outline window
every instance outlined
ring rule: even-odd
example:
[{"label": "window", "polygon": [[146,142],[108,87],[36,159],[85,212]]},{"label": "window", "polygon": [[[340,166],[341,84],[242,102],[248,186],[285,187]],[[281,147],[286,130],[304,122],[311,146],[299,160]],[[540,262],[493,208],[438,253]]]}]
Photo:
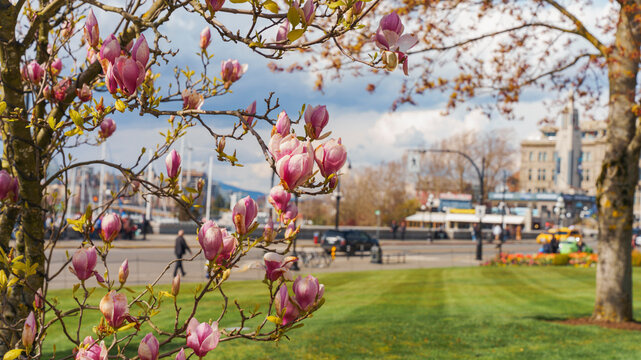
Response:
[{"label": "window", "polygon": [[587,169],[585,171],[585,181],[588,182],[590,181],[590,171],[591,170]]},{"label": "window", "polygon": [[540,182],[541,178],[541,169],[537,169],[537,180],[539,180]]},{"label": "window", "polygon": [[590,162],[591,160],[591,153],[589,152],[585,152],[585,156],[583,160],[585,162]]},{"label": "window", "polygon": [[[532,180],[532,169],[528,169],[528,180]],[[530,154],[532,154],[531,152]]]},{"label": "window", "polygon": [[542,180],[544,180],[545,182],[546,178],[546,171],[544,168],[542,171]]},{"label": "window", "polygon": [[529,161],[532,162],[533,160],[533,153],[531,150],[529,153]]},{"label": "window", "polygon": [[542,160],[542,155],[543,153],[539,151],[538,154],[538,161],[541,162]]},{"label": "window", "polygon": [[543,160],[544,162],[547,161],[547,152],[543,152]]}]

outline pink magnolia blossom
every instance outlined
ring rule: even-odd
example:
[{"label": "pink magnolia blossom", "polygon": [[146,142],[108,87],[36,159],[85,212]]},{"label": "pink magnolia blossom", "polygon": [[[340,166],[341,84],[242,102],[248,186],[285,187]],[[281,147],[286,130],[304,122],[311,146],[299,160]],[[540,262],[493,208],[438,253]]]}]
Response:
[{"label": "pink magnolia blossom", "polygon": [[99,43],[100,39],[99,34],[99,28],[96,17],[94,15],[93,11],[90,9],[89,13],[85,22],[84,31],[84,38],[87,43],[90,47],[96,47]]},{"label": "pink magnolia blossom", "polygon": [[60,58],[55,58],[51,63],[49,69],[53,76],[60,74],[58,73],[60,73],[63,66],[62,62]]},{"label": "pink magnolia blossom", "polygon": [[204,50],[210,45],[211,41],[211,33],[209,27],[206,27],[201,31],[200,36],[200,47],[203,51]]},{"label": "pink magnolia blossom", "polygon": [[233,221],[236,228],[236,232],[241,235],[246,234],[249,228],[250,228],[256,217],[258,212],[258,207],[255,201],[248,196],[239,201],[233,208]]},{"label": "pink magnolia blossom", "polygon": [[289,202],[291,203],[288,203],[286,208],[281,215],[281,222],[285,223],[285,224],[293,220],[297,217],[298,213],[298,209],[294,202]]},{"label": "pink magnolia blossom", "polygon": [[277,132],[272,135],[269,142],[268,147],[275,161],[279,160],[287,155],[303,154],[306,150],[305,143],[298,140],[295,134],[288,134],[284,136]]},{"label": "pink magnolia blossom", "polygon": [[100,60],[99,50],[98,52],[96,49],[89,47],[87,50],[86,58],[89,63],[91,64],[95,62]]},{"label": "pink magnolia blossom", "polygon": [[282,319],[282,324],[283,326],[293,322],[298,318],[300,312],[297,306],[291,299],[288,292],[287,286],[283,284],[276,295],[274,303],[277,315]]},{"label": "pink magnolia blossom", "polygon": [[285,111],[282,111],[278,116],[278,118],[276,124],[272,129],[272,136],[277,133],[282,137],[285,137],[290,134],[291,129],[291,123],[290,119]]},{"label": "pink magnolia blossom", "polygon": [[42,288],[39,288],[34,296],[34,300],[33,304],[35,309],[43,309],[44,307],[44,298],[42,290]]},{"label": "pink magnolia blossom", "polygon": [[267,279],[273,282],[277,280],[282,276],[286,279],[291,280],[291,275],[289,271],[293,263],[298,258],[291,256],[286,257],[277,253],[269,252],[264,255],[264,259],[266,274]]},{"label": "pink magnolia blossom", "polygon": [[101,225],[100,236],[103,241],[107,243],[111,242],[118,236],[120,232],[122,227],[122,223],[120,218],[116,213],[111,213],[106,215],[102,218]]},{"label": "pink magnolia blossom", "polygon": [[377,46],[382,50],[396,53],[397,58],[388,53],[384,53],[383,60],[387,70],[391,70],[395,69],[397,63],[402,63],[405,75],[408,75],[408,64],[407,51],[418,43],[418,37],[413,34],[403,34],[404,27],[400,18],[397,13],[393,12],[383,17],[380,21],[379,26],[373,39]]},{"label": "pink magnolia blossom", "polygon": [[11,199],[15,197],[12,195],[17,195],[16,186],[17,182],[17,178],[16,180],[5,170],[0,170],[0,200]]},{"label": "pink magnolia blossom", "polygon": [[243,117],[247,125],[243,124],[243,128],[247,129],[247,128],[252,126],[254,118],[254,116],[256,112],[256,101],[253,102],[253,103],[248,106],[245,110],[245,113],[249,114]]},{"label": "pink magnolia blossom", "polygon": [[35,339],[37,332],[37,326],[34,313],[35,312],[31,311],[26,319],[23,327],[22,336],[22,343],[25,348],[30,349]]},{"label": "pink magnolia blossom", "polygon": [[315,159],[322,175],[326,177],[339,171],[345,163],[347,156],[345,148],[342,144],[340,137],[337,141],[332,139],[317,147],[315,154]]},{"label": "pink magnolia blossom", "polygon": [[121,46],[117,38],[114,34],[110,34],[103,42],[100,51],[99,55],[101,59],[105,59],[109,61],[109,63],[113,64],[117,57],[121,55]]},{"label": "pink magnolia blossom", "polygon": [[166,156],[165,161],[166,166],[167,174],[170,178],[176,178],[179,172],[181,165],[181,158],[177,151],[174,149]]},{"label": "pink magnolia blossom", "polygon": [[362,1],[356,1],[353,5],[351,11],[352,9],[352,14],[355,16],[357,16],[361,14],[365,6],[365,3]]},{"label": "pink magnolia blossom", "polygon": [[203,95],[199,94],[196,90],[190,88],[188,89],[184,89],[181,94],[183,101],[183,109],[188,110],[200,110],[203,103],[204,103],[204,99]]},{"label": "pink magnolia blossom", "polygon": [[118,88],[118,82],[116,79],[115,68],[112,64],[108,64],[107,69],[105,73],[105,82],[107,89],[111,94],[115,94],[117,92]]},{"label": "pink magnolia blossom", "polygon": [[60,33],[61,37],[66,39],[73,35],[74,30],[75,26],[73,21],[71,20],[65,20],[62,24]]},{"label": "pink magnolia blossom", "polygon": [[22,77],[27,80],[33,84],[39,84],[43,78],[45,73],[44,69],[34,60],[22,68]]},{"label": "pink magnolia blossom", "polygon": [[306,182],[313,175],[314,158],[313,151],[309,142],[307,142],[304,153],[299,153],[292,155],[286,155],[276,162],[276,170],[282,181],[283,187],[288,190],[292,190]]},{"label": "pink magnolia blossom", "polygon": [[324,285],[319,283],[318,279],[311,275],[309,275],[305,278],[297,277],[292,286],[296,302],[303,311],[308,311],[323,297],[324,291]]},{"label": "pink magnolia blossom", "polygon": [[200,323],[193,317],[189,322],[187,328],[187,341],[186,345],[191,348],[196,356],[203,357],[210,351],[216,348],[220,339],[220,333],[218,329],[218,322],[214,322],[210,325],[206,322]]},{"label": "pink magnolia blossom", "polygon": [[122,285],[123,284],[126,282],[129,275],[129,272],[128,259],[125,259],[121,265],[119,269],[119,281]]},{"label": "pink magnolia blossom", "polygon": [[58,102],[60,102],[64,101],[67,95],[68,90],[71,85],[71,81],[68,77],[60,81],[53,87],[53,95],[54,99]]},{"label": "pink magnolia blossom", "polygon": [[208,6],[212,12],[219,11],[223,6],[225,2],[225,0],[206,0]]},{"label": "pink magnolia blossom", "polygon": [[314,18],[315,14],[315,5],[313,1],[314,0],[307,0],[301,9],[300,4],[299,6],[298,1],[294,1],[294,3],[298,11],[300,17],[302,21],[305,25],[310,25],[312,22]]},{"label": "pink magnolia blossom", "polygon": [[287,42],[288,40],[288,36],[290,29],[290,24],[288,20],[289,19],[285,19],[282,24],[278,27],[276,38],[276,42]]},{"label": "pink magnolia blossom", "polygon": [[277,211],[281,212],[285,211],[290,200],[292,195],[284,189],[282,185],[277,185],[271,189],[268,198],[268,200]]},{"label": "pink magnolia blossom", "polygon": [[114,120],[110,118],[104,118],[101,123],[100,125],[99,136],[104,139],[108,138],[109,137],[115,132],[116,128],[116,124]]},{"label": "pink magnolia blossom", "polygon": [[90,87],[86,84],[83,84],[81,88],[80,89],[76,89],[77,95],[81,102],[86,102],[91,100],[92,98],[92,91]]},{"label": "pink magnolia blossom", "polygon": [[131,55],[134,60],[142,65],[143,69],[147,66],[148,61],[150,52],[148,44],[144,35],[141,34],[139,38],[136,41],[131,50]]},{"label": "pink magnolia blossom", "polygon": [[97,259],[97,252],[95,246],[90,248],[84,249],[85,248],[78,249],[72,258],[72,267],[70,267],[70,271],[76,275],[79,280],[83,281],[88,279],[92,276],[96,275],[98,281],[102,282],[102,278],[95,270]]},{"label": "pink magnolia blossom", "polygon": [[130,57],[120,56],[115,59],[113,66],[113,75],[121,90],[128,96],[136,92],[137,88],[141,85],[144,80],[145,74],[144,66],[141,62],[137,61]]},{"label": "pink magnolia blossom", "polygon": [[286,229],[284,235],[285,239],[289,239],[293,237],[299,233],[300,229],[300,227],[296,227],[296,225],[295,221],[290,221],[289,224]]},{"label": "pink magnolia blossom", "polygon": [[129,313],[128,305],[126,295],[121,293],[118,293],[114,290],[110,290],[102,299],[99,306],[101,312],[110,326],[116,329],[120,327],[126,319],[131,322],[136,321]]},{"label": "pink magnolia blossom", "polygon": [[184,348],[181,348],[179,352],[177,354],[175,358],[175,360],[186,360],[185,351],[184,353]]},{"label": "pink magnolia blossom", "polygon": [[323,129],[328,124],[329,116],[325,106],[321,105],[314,107],[308,105],[304,115],[305,123],[306,123],[305,127],[308,135],[312,140],[320,137]]},{"label": "pink magnolia blossom", "polygon": [[236,249],[238,245],[238,240],[232,235],[228,233],[226,229],[221,229],[222,239],[222,250],[218,259],[218,264],[222,264],[224,262],[229,260]]},{"label": "pink magnolia blossom", "polygon": [[75,356],[76,360],[108,360],[108,350],[105,345],[104,341],[101,341],[99,345],[91,336],[87,336],[84,340]]},{"label": "pink magnolia blossom", "polygon": [[223,248],[223,234],[221,230],[214,222],[210,220],[204,223],[201,228],[198,234],[198,241],[204,251],[204,255],[206,259],[212,261],[222,252]]},{"label": "pink magnolia blossom", "polygon": [[142,340],[139,345],[138,350],[138,354],[141,360],[157,360],[159,355],[159,343],[156,337],[152,333],[148,333]]},{"label": "pink magnolia blossom", "polygon": [[221,77],[223,81],[228,84],[238,81],[247,70],[248,66],[247,64],[241,64],[236,60],[229,59],[222,62],[221,65]]},{"label": "pink magnolia blossom", "polygon": [[45,85],[43,89],[43,97],[48,100],[51,100],[52,98],[52,90],[50,86],[49,85]]}]

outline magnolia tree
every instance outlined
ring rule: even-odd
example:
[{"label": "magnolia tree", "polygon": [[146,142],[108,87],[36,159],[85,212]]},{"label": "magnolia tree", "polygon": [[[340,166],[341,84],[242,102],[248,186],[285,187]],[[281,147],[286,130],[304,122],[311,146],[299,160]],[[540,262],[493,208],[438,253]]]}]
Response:
[{"label": "magnolia tree", "polygon": [[[207,109],[205,99],[228,94],[245,73],[246,66],[233,59],[221,61],[220,72],[210,69],[215,59],[208,51],[214,33],[222,40],[246,45],[261,56],[278,59],[286,52],[329,42],[359,27],[359,23],[379,2],[271,1],[181,1],[177,0],[127,1],[122,8],[93,0],[0,0],[0,119],[2,123],[3,152],[0,185],[2,208],[0,219],[0,351],[6,359],[41,357],[47,335],[54,329],[62,333],[74,351],[55,356],[82,359],[124,358],[137,350],[140,359],[203,357],[223,342],[241,338],[262,341],[278,340],[323,305],[324,287],[312,276],[292,278],[289,268],[295,258],[285,256],[299,229],[294,225],[299,211],[290,200],[293,194],[326,194],[334,189],[347,155],[340,139],[328,139],[329,115],[324,105],[304,105],[297,117],[290,118],[270,92],[260,106],[256,100],[243,109]],[[257,204],[250,198],[244,198],[233,207],[234,232],[229,232],[208,219],[191,218],[199,227],[197,238],[201,248],[190,260],[202,253],[207,260],[208,280],[197,287],[194,294],[180,294],[180,276],[174,278],[170,292],[155,287],[172,263],[140,292],[128,288],[129,264],[125,259],[117,274],[108,272],[107,261],[122,225],[120,217],[109,210],[116,200],[137,195],[171,198],[177,206],[189,210],[202,191],[202,183],[195,189],[180,186],[181,154],[169,148],[191,127],[199,127],[208,133],[221,161],[239,165],[236,153],[228,153],[229,144],[255,138],[270,167],[280,178],[280,184],[271,190],[269,200],[279,215],[274,223],[271,219],[261,234],[256,231]],[[154,116],[168,121],[163,143],[132,155],[132,167],[99,159],[79,162],[70,153],[74,147],[103,144],[117,131],[117,112]],[[112,168],[126,181],[102,203],[89,207],[76,219],[62,219],[50,236],[45,237],[44,216],[65,214],[69,206],[71,169],[98,164]],[[229,311],[224,284],[238,263],[252,249],[264,250],[265,287],[263,311],[248,311],[235,301],[241,319],[237,327],[222,329],[217,326]],[[165,41],[162,26],[177,15],[203,19],[208,23],[199,39],[202,72],[176,68],[168,91],[161,94],[157,79],[163,67],[178,51]],[[386,52],[371,64],[391,71],[400,62],[407,71],[406,51],[417,39],[403,34],[399,17],[394,14],[383,18],[374,43]],[[57,300],[49,296],[49,284],[69,270],[78,278],[71,294],[75,306],[63,309]],[[53,252],[66,228],[79,232],[84,240],[60,265],[52,262]],[[222,311],[195,318],[203,299],[221,295]],[[152,322],[164,302],[174,302],[162,312],[175,311],[175,321],[166,328]],[[166,170],[156,181],[143,176],[154,160],[165,160]],[[263,139],[255,127],[261,121],[273,127],[269,140]],[[87,314],[101,314],[90,333],[83,332]],[[47,191],[53,183],[64,186],[63,195],[57,197]],[[100,242],[94,242],[90,236],[100,218]],[[177,305],[179,295],[191,299],[187,309]],[[121,19],[110,25],[100,20],[107,14]],[[58,171],[47,171],[54,160],[62,165]],[[252,321],[259,325],[249,330],[245,325]],[[228,121],[224,131],[218,123]],[[232,24],[245,24],[241,31]]]}]

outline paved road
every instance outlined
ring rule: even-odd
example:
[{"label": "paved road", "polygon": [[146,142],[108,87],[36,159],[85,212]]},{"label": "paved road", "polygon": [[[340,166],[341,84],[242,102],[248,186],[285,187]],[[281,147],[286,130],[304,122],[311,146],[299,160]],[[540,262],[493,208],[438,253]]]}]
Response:
[{"label": "paved road", "polygon": [[[419,241],[404,241],[382,240],[381,245],[385,260],[390,262],[383,264],[370,264],[369,253],[349,258],[339,254],[334,262],[329,267],[311,268],[301,266],[301,275],[311,273],[374,270],[383,269],[420,268],[462,266],[475,266],[479,264],[475,259],[475,244],[469,241],[442,241],[431,244]],[[117,240],[108,258],[108,267],[112,277],[117,277],[118,268],[124,259],[128,258],[130,270],[129,285],[152,283],[174,257],[173,252],[173,236],[157,235],[146,241],[125,241]],[[250,263],[260,264],[263,254],[262,250],[254,250],[239,264],[239,268],[232,272],[231,280],[263,279],[264,274],[262,270],[249,268]],[[204,256],[200,255],[192,261],[183,263],[187,274],[183,281],[196,282],[205,280],[204,265]],[[67,258],[67,252],[70,256],[79,245],[79,241],[63,241],[53,255],[52,272],[63,266]],[[540,246],[531,241],[530,242],[508,243],[503,246],[505,252],[535,253]],[[78,280],[65,268],[51,284],[51,288],[69,288]],[[310,240],[302,240],[298,244],[299,251],[314,252],[322,251]],[[496,246],[484,243],[484,259],[487,260],[496,254]],[[162,276],[160,283],[170,283],[173,276],[173,267]],[[186,237],[189,245],[195,253],[199,248],[195,237]],[[104,265],[98,263],[96,270],[104,272]]]}]

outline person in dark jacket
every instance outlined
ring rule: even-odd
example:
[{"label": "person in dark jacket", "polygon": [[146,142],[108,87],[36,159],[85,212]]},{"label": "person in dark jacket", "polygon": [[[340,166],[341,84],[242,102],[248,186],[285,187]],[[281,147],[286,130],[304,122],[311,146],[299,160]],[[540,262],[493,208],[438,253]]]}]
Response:
[{"label": "person in dark jacket", "polygon": [[182,265],[182,257],[187,251],[191,254],[191,250],[188,246],[183,236],[184,232],[182,229],[178,231],[178,236],[175,240],[175,254],[178,259],[175,264],[174,274],[174,278],[177,274],[179,268],[182,276],[186,275]]}]

